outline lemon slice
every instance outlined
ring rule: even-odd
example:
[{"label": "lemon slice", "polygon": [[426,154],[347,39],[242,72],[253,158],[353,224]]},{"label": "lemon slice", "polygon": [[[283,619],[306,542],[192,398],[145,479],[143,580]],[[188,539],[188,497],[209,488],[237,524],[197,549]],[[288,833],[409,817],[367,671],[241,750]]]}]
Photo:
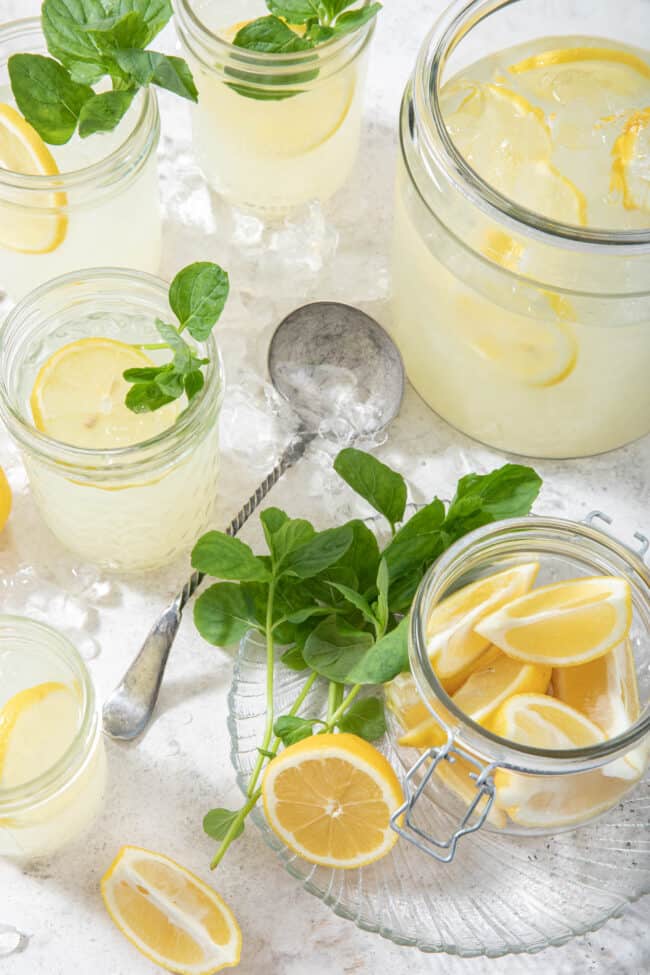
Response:
[{"label": "lemon slice", "polygon": [[278,837],[291,849],[309,862],[337,868],[350,869],[368,864],[384,856],[392,849],[399,836],[390,828],[390,817],[404,800],[399,780],[385,757],[366,741],[351,734],[324,734],[308,738],[285,749],[268,765],[263,781],[263,800],[267,821]]},{"label": "lemon slice", "polygon": [[602,656],[627,637],[632,617],[630,584],[623,578],[602,576],[569,580],[537,589],[501,607],[477,623],[476,630],[479,635],[493,643],[510,656],[531,663],[538,663],[558,668],[582,664]]},{"label": "lemon slice", "polygon": [[650,77],[650,64],[631,52],[607,47],[578,46],[547,50],[526,58],[509,67],[509,71],[535,95],[561,105],[569,105],[578,100],[585,100],[601,106],[611,94],[632,99],[641,92]]},{"label": "lemon slice", "polygon": [[401,673],[385,686],[385,699],[387,707],[393,712],[402,728],[408,731],[418,726],[430,716],[428,708],[420,695],[411,673]]},{"label": "lemon slice", "polygon": [[[513,822],[531,828],[563,827],[581,822],[609,808],[631,785],[624,777],[608,777],[605,769],[579,775],[527,776],[499,769],[494,776],[497,807],[506,812]],[[556,698],[537,694],[520,694],[512,697],[501,706],[492,724],[495,733],[508,740],[528,747],[561,750],[590,747],[604,742],[605,736],[599,727],[578,711]],[[619,768],[624,763],[616,762]]]},{"label": "lemon slice", "polygon": [[147,441],[174,424],[177,414],[177,403],[169,404],[154,412],[137,415],[127,408],[124,401],[130,386],[122,377],[126,369],[152,366],[153,362],[140,350],[116,340],[104,338],[86,338],[63,346],[47,359],[36,377],[30,401],[34,423],[37,429],[60,442],[91,449],[118,448]]},{"label": "lemon slice", "polygon": [[[16,252],[40,254],[52,252],[64,241],[67,231],[67,218],[63,213],[42,212],[47,210],[61,210],[67,206],[67,196],[64,192],[23,193],[16,191],[15,201],[17,205],[16,215],[3,217],[0,223],[0,246]],[[59,171],[53,156],[34,128],[11,106],[0,102],[0,167],[15,173],[46,176],[58,175]]]},{"label": "lemon slice", "polygon": [[479,580],[460,589],[434,607],[427,622],[427,648],[432,667],[441,681],[462,681],[468,669],[493,641],[480,635],[475,628],[478,622],[496,609],[530,590],[539,569],[539,563],[533,562],[519,565]]},{"label": "lemon slice", "polygon": [[0,533],[3,530],[10,516],[12,505],[12,492],[6,476],[3,469],[0,467]]},{"label": "lemon slice", "polygon": [[139,951],[156,964],[178,975],[211,975],[239,963],[242,940],[237,921],[229,908],[213,889],[187,870],[162,854],[131,846],[124,846],[120,851],[101,881],[101,892],[107,911],[118,928]]},{"label": "lemon slice", "polygon": [[0,710],[0,784],[4,788],[14,788],[34,779],[50,769],[65,753],[74,739],[78,728],[80,716],[80,703],[78,694],[74,688],[59,682],[45,682],[25,689],[12,696]]},{"label": "lemon slice", "polygon": [[626,123],[622,133],[615,142],[612,151],[613,161],[611,183],[612,190],[619,193],[626,209],[650,211],[650,107],[632,114]]}]

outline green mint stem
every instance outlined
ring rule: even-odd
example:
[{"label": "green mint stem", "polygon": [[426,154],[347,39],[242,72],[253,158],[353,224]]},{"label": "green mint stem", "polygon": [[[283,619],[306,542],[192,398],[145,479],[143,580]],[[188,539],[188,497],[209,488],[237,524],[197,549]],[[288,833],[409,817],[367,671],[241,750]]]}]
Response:
[{"label": "green mint stem", "polygon": [[332,732],[338,720],[345,712],[357,696],[363,685],[357,685],[353,686],[338,708],[333,713],[330,717],[328,714],[328,720],[325,727],[324,732],[328,733]]},{"label": "green mint stem", "polygon": [[329,681],[328,696],[327,721],[330,722],[333,714],[336,710],[338,693],[337,689],[338,685],[333,681]]},{"label": "green mint stem", "polygon": [[138,349],[145,350],[165,350],[165,351],[169,350],[169,346],[165,343],[131,343],[131,347]]},{"label": "green mint stem", "polygon": [[[273,634],[273,616],[275,585],[275,579],[269,585],[265,631],[266,629],[266,703],[267,709],[264,739],[261,748],[268,752],[273,732],[274,718],[274,675],[275,653]],[[251,798],[254,792],[266,757],[260,752],[250,781],[247,794]]]}]

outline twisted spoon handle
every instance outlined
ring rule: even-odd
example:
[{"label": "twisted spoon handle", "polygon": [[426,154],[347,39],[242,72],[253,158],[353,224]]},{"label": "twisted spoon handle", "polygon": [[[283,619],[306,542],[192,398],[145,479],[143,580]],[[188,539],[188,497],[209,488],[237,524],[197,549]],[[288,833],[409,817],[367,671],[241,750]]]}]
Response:
[{"label": "twisted spoon handle", "polygon": [[[105,703],[103,710],[103,729],[110,737],[122,740],[131,740],[139,736],[148,725],[157,700],[169,654],[181,621],[183,610],[204,579],[204,573],[195,572],[154,624],[143,644],[141,649],[119,684]],[[226,529],[227,534],[235,536],[286,471],[301,459],[316,434],[303,432],[286,448],[275,467],[259,486]]]}]

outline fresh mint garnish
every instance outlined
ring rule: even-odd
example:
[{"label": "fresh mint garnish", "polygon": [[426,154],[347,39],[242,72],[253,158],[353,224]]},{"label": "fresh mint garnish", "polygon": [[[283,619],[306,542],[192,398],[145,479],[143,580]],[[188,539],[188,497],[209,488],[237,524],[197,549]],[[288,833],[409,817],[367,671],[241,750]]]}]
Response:
[{"label": "fresh mint garnish", "polygon": [[[155,326],[163,342],[136,346],[144,350],[172,351],[173,355],[171,362],[156,366],[128,369],[123,375],[126,381],[133,384],[125,399],[127,407],[134,413],[152,412],[185,395],[189,401],[203,389],[204,379],[202,367],[208,364],[209,360],[198,356],[194,348],[186,342],[181,333],[185,330],[198,341],[206,341],[222,312],[229,292],[228,274],[218,265],[208,262],[197,262],[179,271],[171,285],[169,295],[170,305],[180,324],[176,326],[157,319]],[[237,540],[229,539],[226,544],[240,552],[247,547]],[[221,577],[242,580],[242,569],[240,564],[234,575]],[[202,539],[206,548],[210,542]]]},{"label": "fresh mint garnish", "polygon": [[[180,58],[145,50],[173,16],[170,0],[44,0],[41,12],[42,25],[50,57],[31,54],[17,54],[10,57],[8,67],[12,90],[19,110],[47,143],[58,145],[68,142],[77,129],[81,138],[114,129],[128,110],[138,90],[153,84],[192,101],[199,99],[189,66]],[[91,87],[106,78],[111,82],[112,90],[97,93]]]},{"label": "fresh mint garnish", "polygon": [[[268,552],[261,555],[222,532],[210,532],[197,542],[192,557],[193,567],[219,580],[195,602],[195,624],[206,641],[222,647],[236,642],[251,628],[265,640],[267,672],[267,723],[243,807],[235,814],[227,810],[214,810],[209,831],[220,844],[211,866],[217,866],[261,796],[260,778],[267,762],[273,760],[279,749],[321,732],[346,731],[373,742],[385,732],[384,702],[378,697],[364,697],[361,689],[380,686],[409,668],[408,643],[410,605],[423,576],[440,554],[461,536],[481,524],[528,513],[540,489],[541,479],[532,468],[508,464],[486,475],[470,474],[460,480],[453,500],[448,509],[437,497],[405,521],[407,486],[402,476],[365,452],[348,448],[338,454],[333,466],[346,483],[388,520],[393,537],[382,550],[369,526],[358,520],[319,533],[305,519],[294,519],[278,508],[268,508],[260,516]],[[274,668],[279,664],[306,676],[303,688],[286,715],[274,716]],[[329,681],[327,716],[323,719],[299,714],[316,680]]]}]

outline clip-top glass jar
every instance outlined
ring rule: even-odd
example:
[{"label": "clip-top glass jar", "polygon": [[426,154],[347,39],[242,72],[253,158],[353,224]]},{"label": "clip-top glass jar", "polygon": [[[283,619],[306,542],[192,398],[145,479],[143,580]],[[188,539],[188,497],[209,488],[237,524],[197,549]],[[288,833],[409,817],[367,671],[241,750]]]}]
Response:
[{"label": "clip-top glass jar", "polygon": [[[5,732],[0,753],[0,856],[24,858],[48,855],[79,836],[99,811],[105,785],[106,763],[98,704],[87,668],[75,648],[59,633],[47,626],[17,616],[0,616],[0,718],[0,728]],[[42,735],[42,748],[34,741],[22,741],[12,749],[12,734],[26,734],[26,728],[31,736]]]},{"label": "clip-top glass jar", "polygon": [[312,200],[326,200],[346,182],[358,153],[368,50],[374,29],[374,20],[341,38],[335,38],[309,50],[278,54],[249,50],[232,44],[235,34],[248,21],[265,13],[261,0],[176,0],[177,25],[182,45],[199,90],[199,103],[193,107],[193,138],[198,161],[210,186],[232,203],[277,214]]},{"label": "clip-top glass jar", "polygon": [[[394,820],[405,837],[441,861],[453,858],[458,838],[481,827],[501,832],[532,836],[561,832],[586,823],[611,809],[647,775],[650,737],[650,570],[634,552],[596,527],[555,518],[529,517],[498,522],[479,529],[457,541],[429,570],[416,597],[411,616],[410,652],[411,668],[420,697],[441,730],[442,745],[422,754],[407,778],[407,801]],[[463,586],[495,572],[538,561],[537,583],[544,585],[580,577],[619,576],[629,581],[632,599],[632,621],[628,639],[639,692],[639,714],[628,729],[608,740],[582,748],[546,749],[528,746],[504,739],[465,715],[443,688],[431,665],[427,644],[427,623],[432,611],[442,599]],[[414,831],[418,820],[416,806],[423,787],[437,805],[452,816],[458,827],[450,837],[435,837]],[[397,823],[398,815],[408,814],[404,827]],[[643,552],[648,541],[639,536]]]},{"label": "clip-top glass jar", "polygon": [[[0,414],[11,436],[21,447],[33,497],[43,518],[58,540],[82,558],[113,571],[136,572],[163,566],[189,550],[209,521],[216,498],[218,470],[218,421],[224,390],[223,363],[213,334],[203,344],[187,338],[201,358],[207,358],[203,388],[179,411],[173,424],[142,443],[102,449],[74,446],[60,442],[35,428],[31,396],[41,367],[62,347],[80,339],[97,338],[136,344],[160,342],[155,320],[172,321],[166,282],[152,276],[120,269],[98,269],[57,278],[24,298],[8,316],[0,333]],[[167,362],[168,352],[150,353],[155,365],[160,354]]]},{"label": "clip-top glass jar", "polygon": [[[572,457],[602,452],[634,440],[650,431],[650,213],[643,197],[644,147],[650,128],[648,113],[623,110],[632,88],[641,105],[650,105],[650,53],[635,46],[650,36],[650,8],[645,0],[627,0],[617,7],[607,0],[543,3],[538,0],[458,0],[447,8],[424,42],[404,98],[401,115],[401,156],[397,178],[393,279],[393,333],[402,352],[410,380],[426,402],[447,421],[474,438],[499,448],[531,456]],[[531,151],[535,125],[543,146],[559,109],[570,113],[582,106],[580,84],[615,106],[593,123],[603,163],[619,181],[627,156],[639,166],[639,186],[614,202],[632,229],[600,229],[585,218],[582,226],[572,223],[571,198],[585,207],[594,168],[582,142],[584,119],[569,118],[560,133],[578,185],[574,189],[554,165],[536,160],[516,188],[524,199],[536,176],[547,183],[555,217],[543,216],[494,188],[461,153],[442,103],[452,84],[466,100],[462,134],[476,157],[488,135],[479,133],[471,120],[487,91],[494,120],[510,115],[513,126],[530,135],[520,152]],[[519,150],[493,137],[506,165],[517,166]],[[546,116],[541,117],[535,85],[552,87]],[[600,211],[613,200],[605,179],[598,200]],[[479,65],[490,62],[490,85],[476,80]],[[620,134],[620,154],[618,171],[608,145]],[[560,65],[570,98],[552,84]],[[554,50],[533,61],[540,46]],[[527,101],[515,86],[527,82]],[[632,152],[629,141],[639,132],[637,148]],[[516,77],[510,62],[521,58]]]},{"label": "clip-top glass jar", "polygon": [[[116,130],[82,139],[76,133],[66,145],[45,147],[56,165],[44,166],[41,174],[10,171],[0,158],[0,288],[16,299],[55,276],[89,267],[118,265],[155,273],[160,263],[162,223],[156,154],[160,135],[160,122],[155,93],[149,88],[140,92]],[[14,53],[46,53],[45,41],[38,18],[16,21],[0,28],[0,109],[13,113],[14,101],[9,82],[8,61]]]}]

